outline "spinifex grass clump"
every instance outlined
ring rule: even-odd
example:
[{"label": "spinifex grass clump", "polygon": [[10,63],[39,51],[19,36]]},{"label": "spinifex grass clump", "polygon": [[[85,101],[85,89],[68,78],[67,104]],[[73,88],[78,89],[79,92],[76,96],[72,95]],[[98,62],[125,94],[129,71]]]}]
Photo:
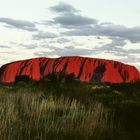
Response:
[{"label": "spinifex grass clump", "polygon": [[112,140],[136,140],[140,138],[140,100],[139,81],[135,83],[114,84],[104,83],[84,83],[72,78],[72,75],[68,79],[70,80],[64,80],[65,75],[61,74],[61,75],[58,74],[54,76],[45,77],[40,81],[34,81],[25,77],[19,77],[15,83],[7,84],[0,83],[0,140],[20,140],[24,139],[29,140],[93,140],[105,140],[103,139]]},{"label": "spinifex grass clump", "polygon": [[37,94],[29,93],[31,94],[23,93],[19,93],[15,94],[0,95],[0,138],[3,140],[31,139],[43,139],[41,140],[50,139],[84,139],[89,138],[96,134],[96,131],[104,131],[111,128],[112,123],[110,119],[109,121],[108,111],[102,104],[97,102],[93,103],[87,108],[76,100],[69,100],[69,98],[65,98],[64,96],[58,97],[51,95],[45,98],[42,98],[42,93]]}]

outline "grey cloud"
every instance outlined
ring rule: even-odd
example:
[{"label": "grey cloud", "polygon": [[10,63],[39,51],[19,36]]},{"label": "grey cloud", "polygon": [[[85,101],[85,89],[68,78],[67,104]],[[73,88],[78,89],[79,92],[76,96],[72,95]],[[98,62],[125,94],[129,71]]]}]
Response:
[{"label": "grey cloud", "polygon": [[75,49],[75,47],[73,46],[67,46],[64,48],[69,49]]},{"label": "grey cloud", "polygon": [[62,13],[67,13],[65,12],[71,13],[75,13],[79,12],[79,11],[75,9],[72,5],[62,2],[58,3],[60,4],[50,7],[50,10],[55,12]]},{"label": "grey cloud", "polygon": [[38,47],[36,44],[18,44],[19,46],[24,48],[27,49],[34,49]]},{"label": "grey cloud", "polygon": [[8,54],[12,55],[16,55],[19,54],[15,51],[9,51],[11,52],[7,51],[4,51],[0,52],[0,54],[8,55]]},{"label": "grey cloud", "polygon": [[57,48],[53,50],[52,49],[51,55],[55,54],[60,56],[64,56],[64,55],[68,56],[71,55],[69,56],[78,55],[89,55],[93,53],[91,49],[87,49],[75,48],[68,47],[64,48],[61,48],[63,49]]},{"label": "grey cloud", "polygon": [[118,61],[123,61],[125,63],[135,63],[140,62],[140,58],[138,58],[133,56],[129,56],[125,58],[118,59]]},{"label": "grey cloud", "polygon": [[34,55],[38,57],[42,56],[46,56],[49,55],[48,52],[44,51],[39,51],[41,52],[35,52]]},{"label": "grey cloud", "polygon": [[0,48],[12,48],[10,46],[2,45],[0,45]]},{"label": "grey cloud", "polygon": [[[100,47],[98,45],[95,49],[94,47],[93,50],[94,54],[99,54],[103,52],[110,54],[114,54],[116,56],[121,57],[121,59],[119,59],[127,63],[130,62],[128,63],[135,62],[139,62],[140,58],[138,58],[137,59],[136,54],[140,54],[140,49],[134,50],[136,49],[130,49],[126,50],[123,46],[127,45],[126,44],[126,41],[121,38],[112,38],[112,42],[107,44]],[[127,58],[124,58],[125,57]],[[134,60],[131,60],[132,59]]]},{"label": "grey cloud", "polygon": [[82,29],[78,28],[76,30],[76,28],[62,33],[63,35],[72,36],[98,36],[115,37],[119,37],[123,39],[124,40],[128,40],[132,42],[133,43],[135,43],[140,42],[140,27],[127,28],[127,27],[119,25],[110,25],[106,24],[108,25],[104,25],[96,24],[98,25],[83,27]]},{"label": "grey cloud", "polygon": [[94,48],[93,49],[93,50],[95,54],[99,54],[103,52],[108,53],[115,54],[113,55],[119,56],[123,56],[127,55],[128,52],[124,49],[122,47],[126,44],[125,40],[124,40],[120,38],[112,38],[112,42],[104,45],[102,46],[98,46]]},{"label": "grey cloud", "polygon": [[96,39],[101,40],[103,39],[99,36],[97,36]]},{"label": "grey cloud", "polygon": [[102,22],[98,22],[98,20],[93,18],[85,17],[87,16],[82,16],[80,12],[76,12],[79,11],[76,9],[71,5],[64,3],[59,3],[59,4],[50,8],[53,11],[57,12],[59,14],[51,21],[46,22],[46,24],[54,25],[58,25],[64,28],[70,29],[68,31],[62,32],[62,35],[71,36],[96,36],[117,37],[121,38],[124,40],[128,40],[132,42],[132,43],[136,43],[140,42],[140,27],[135,27],[129,28],[125,26],[121,25],[116,25],[112,23],[106,22],[107,23]]},{"label": "grey cloud", "polygon": [[59,38],[58,37],[57,42],[61,44],[66,43],[72,41],[66,38],[61,37],[63,38]]},{"label": "grey cloud", "polygon": [[109,46],[110,47],[106,46],[104,47],[102,47],[100,51],[98,52],[102,53],[100,52],[102,49],[104,53],[105,52],[109,54],[114,54],[116,56],[125,57],[123,56],[128,56],[127,51],[124,50],[124,49],[116,47],[116,46],[111,47]]},{"label": "grey cloud", "polygon": [[121,38],[115,37],[117,38],[112,38],[112,42],[108,44],[104,45],[98,49],[100,49],[100,51],[104,51],[114,53],[117,55],[121,55],[126,53],[126,52],[122,47],[126,45],[127,44],[126,41]]},{"label": "grey cloud", "polygon": [[134,54],[139,54],[140,56],[140,49],[129,49],[128,52]]},{"label": "grey cloud", "polygon": [[97,23],[97,20],[90,18],[84,16],[71,13],[67,13],[65,14],[64,14],[60,16],[54,18],[53,21],[54,24],[58,24],[62,26],[62,27],[69,28],[75,28],[79,26],[81,27],[82,26],[86,26],[91,25]]},{"label": "grey cloud", "polygon": [[43,32],[42,31],[38,32],[38,33],[33,35],[33,39],[36,40],[38,40],[50,38],[54,38],[58,37],[58,35],[54,33],[48,32]]},{"label": "grey cloud", "polygon": [[95,28],[93,28],[96,32],[97,33],[100,35],[104,36],[117,37],[124,38],[122,39],[128,40],[134,43],[136,42],[140,42],[140,27],[137,27],[129,28],[122,25],[107,24],[103,26],[101,25],[97,25],[96,27],[96,31]]},{"label": "grey cloud", "polygon": [[129,57],[130,55],[130,58],[132,54],[140,54],[140,49],[127,49],[127,50],[124,48],[122,47],[125,46],[127,44],[126,41],[121,38],[112,38],[112,42],[107,44],[100,47],[93,48],[95,49],[93,50],[97,52],[95,53],[99,52],[97,53],[105,52],[113,54],[117,56],[125,56]]},{"label": "grey cloud", "polygon": [[81,55],[88,55],[92,54],[92,50],[90,49],[84,49],[76,48],[69,46],[71,47],[59,48],[53,47],[49,49],[52,51],[48,52],[43,51],[34,53],[36,56],[44,56],[51,55],[66,56]]},{"label": "grey cloud", "polygon": [[24,30],[29,31],[37,31],[36,26],[34,23],[26,20],[18,20],[10,18],[0,18],[0,22],[6,24],[5,26],[8,28],[15,28]]},{"label": "grey cloud", "polygon": [[62,13],[60,14],[54,18],[53,19],[52,21],[46,21],[46,24],[55,25],[59,25],[65,28],[72,28],[76,27],[76,28],[80,26],[85,26],[93,24],[96,24],[98,21],[95,19],[84,16],[81,15],[79,11],[79,10],[76,9],[71,5],[61,2],[59,4],[50,8],[50,10],[54,11],[58,13]]},{"label": "grey cloud", "polygon": [[21,43],[11,42],[9,43],[15,46],[19,46],[17,47],[28,49],[34,49],[40,46],[37,46],[39,45],[35,43],[29,44]]},{"label": "grey cloud", "polygon": [[112,38],[112,44],[111,42],[112,46],[116,45],[114,46],[118,46],[122,47],[126,45],[128,43],[123,39],[125,38],[117,37],[110,37],[111,40]]}]

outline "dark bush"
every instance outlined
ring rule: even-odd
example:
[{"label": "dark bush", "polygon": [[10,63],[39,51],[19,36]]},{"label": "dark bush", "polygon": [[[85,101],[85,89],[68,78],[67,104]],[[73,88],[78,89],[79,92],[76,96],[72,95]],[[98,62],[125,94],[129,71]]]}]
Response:
[{"label": "dark bush", "polygon": [[66,83],[72,83],[75,79],[75,75],[72,73],[68,75],[66,75],[65,80]]},{"label": "dark bush", "polygon": [[30,77],[26,75],[21,75],[23,76],[17,76],[15,79],[15,83],[23,82],[27,83],[31,83],[33,81]]},{"label": "dark bush", "polygon": [[70,83],[75,80],[75,77],[73,73],[69,74],[68,74],[64,72],[54,72],[52,73],[47,74],[49,75],[44,76],[42,80],[47,81],[49,81],[55,83]]}]

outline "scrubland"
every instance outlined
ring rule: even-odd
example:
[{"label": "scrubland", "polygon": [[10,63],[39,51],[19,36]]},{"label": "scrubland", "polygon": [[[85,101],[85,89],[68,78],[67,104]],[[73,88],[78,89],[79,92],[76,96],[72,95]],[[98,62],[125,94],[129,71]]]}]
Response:
[{"label": "scrubland", "polygon": [[36,81],[30,80],[21,80],[21,79],[14,83],[8,84],[1,83],[0,86],[0,140],[68,140],[140,140],[140,83],[139,81],[131,83],[118,84],[102,83],[86,83],[75,80],[71,80],[67,82],[63,81],[47,80]]}]

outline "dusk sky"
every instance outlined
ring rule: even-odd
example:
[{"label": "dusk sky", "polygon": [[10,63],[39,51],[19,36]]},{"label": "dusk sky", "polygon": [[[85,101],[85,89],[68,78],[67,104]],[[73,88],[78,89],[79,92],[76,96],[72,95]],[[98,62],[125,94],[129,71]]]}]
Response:
[{"label": "dusk sky", "polygon": [[76,55],[80,56],[84,56],[117,60],[126,63],[136,66],[140,70],[140,2],[139,0],[65,0],[61,1],[57,0],[2,0],[0,6],[0,66],[13,61],[35,57],[47,57],[70,56]]}]

